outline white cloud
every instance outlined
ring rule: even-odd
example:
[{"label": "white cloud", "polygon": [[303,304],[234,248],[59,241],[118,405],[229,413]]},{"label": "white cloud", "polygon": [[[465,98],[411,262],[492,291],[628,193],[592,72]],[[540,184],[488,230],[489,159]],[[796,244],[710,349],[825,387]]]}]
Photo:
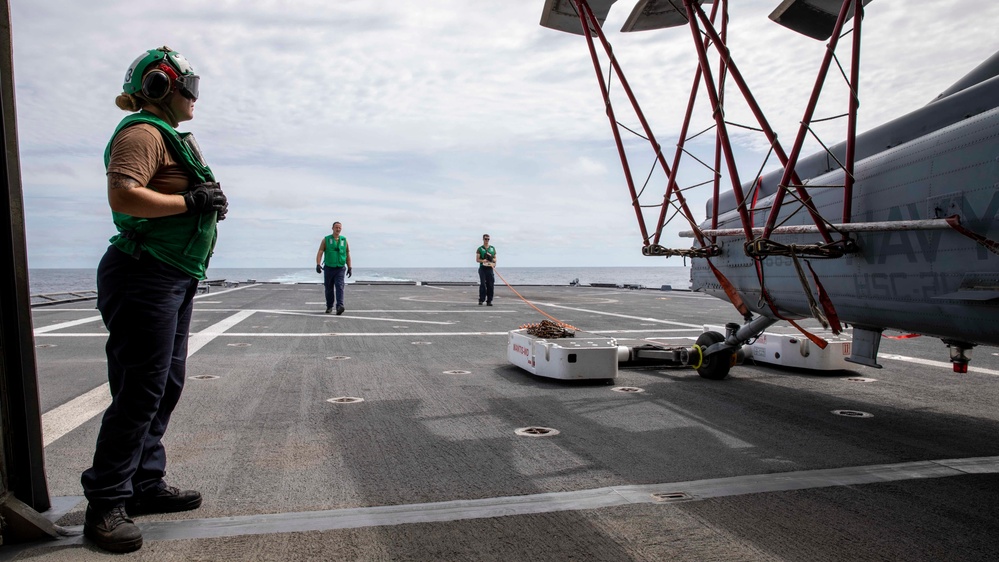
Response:
[{"label": "white cloud", "polygon": [[[211,3],[177,0],[169,4],[125,1],[12,0],[15,76],[31,267],[94,266],[111,232],[102,165],[103,148],[122,113],[114,105],[126,66],[144,50],[166,44],[186,54],[203,79],[196,119],[181,128],[194,131],[231,200],[213,266],[307,266],[332,220],[341,220],[359,261],[369,266],[466,266],[483,230],[489,230],[507,265],[653,265],[640,255],[641,239],[584,39],[539,27],[543,0],[484,3],[441,0],[418,2],[225,0]],[[868,5],[864,26],[861,130],[920,107],[996,50],[999,42],[981,21],[995,21],[999,5],[962,0],[914,9],[904,3],[875,2]],[[729,37],[734,59],[784,143],[792,140],[824,46],[771,23],[766,16],[777,2],[734,1]],[[617,33],[632,4],[619,1],[605,24],[615,52],[670,163],[693,75],[694,52],[687,28],[631,34]],[[626,134],[632,171],[639,190],[654,162],[645,142]],[[762,157],[760,136],[736,131],[745,177],[754,174]],[[618,121],[640,131],[616,80],[612,84]],[[845,91],[830,84],[821,112],[841,112]],[[684,159],[682,182],[699,183],[710,172]],[[694,213],[702,216],[707,188],[687,193]],[[663,177],[658,172],[642,200],[661,198]],[[748,111],[732,103],[727,116],[733,121],[750,122]],[[711,124],[704,102],[692,133]],[[52,247],[53,237],[69,225],[74,236]],[[670,243],[689,244],[674,237],[686,225],[670,224]],[[648,209],[645,218],[652,229],[659,211]],[[828,134],[836,140],[843,127],[832,124]]]}]

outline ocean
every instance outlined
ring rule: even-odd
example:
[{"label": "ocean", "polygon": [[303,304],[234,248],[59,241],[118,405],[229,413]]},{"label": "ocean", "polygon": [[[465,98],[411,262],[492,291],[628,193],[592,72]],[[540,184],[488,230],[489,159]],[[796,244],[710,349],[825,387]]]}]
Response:
[{"label": "ocean", "polygon": [[[577,278],[582,286],[597,283],[637,285],[657,289],[669,284],[673,289],[690,289],[690,267],[671,266],[667,267],[521,267],[497,268],[497,285],[503,285],[500,276],[512,285],[567,285]],[[354,268],[352,277],[347,283],[362,281],[478,282],[477,268]],[[96,290],[96,269],[48,269],[30,268],[29,273],[30,294],[38,294],[90,290]],[[287,283],[322,283],[322,276],[313,269],[289,268],[209,268],[208,280],[249,281]]]}]

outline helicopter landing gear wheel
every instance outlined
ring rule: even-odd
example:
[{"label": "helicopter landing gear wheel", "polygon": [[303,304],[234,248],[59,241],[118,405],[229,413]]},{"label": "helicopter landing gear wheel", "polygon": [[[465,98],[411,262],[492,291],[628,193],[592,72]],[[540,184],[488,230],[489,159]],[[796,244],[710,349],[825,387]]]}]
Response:
[{"label": "helicopter landing gear wheel", "polygon": [[[731,350],[722,350],[703,357],[701,364],[696,370],[701,377],[713,380],[722,380],[727,376],[736,359],[735,353]],[[701,334],[697,339],[695,344],[700,347],[702,351],[708,347],[725,340],[724,336],[717,332],[710,331]]]}]

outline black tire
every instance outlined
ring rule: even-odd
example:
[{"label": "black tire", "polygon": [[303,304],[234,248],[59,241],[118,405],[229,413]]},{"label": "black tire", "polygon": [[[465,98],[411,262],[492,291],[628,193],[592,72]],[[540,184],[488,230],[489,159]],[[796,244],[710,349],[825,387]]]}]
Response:
[{"label": "black tire", "polygon": [[[722,380],[727,376],[732,366],[735,355],[732,350],[724,350],[704,356],[700,367],[696,369],[698,373],[701,377],[713,380]],[[720,333],[711,331],[703,333],[698,337],[695,343],[702,348],[702,354],[704,349],[716,343],[724,341],[725,337]]]}]

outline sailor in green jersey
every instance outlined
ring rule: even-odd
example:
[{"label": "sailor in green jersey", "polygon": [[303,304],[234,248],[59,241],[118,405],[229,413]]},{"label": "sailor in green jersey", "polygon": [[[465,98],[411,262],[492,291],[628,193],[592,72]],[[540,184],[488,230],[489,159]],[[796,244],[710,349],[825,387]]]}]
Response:
[{"label": "sailor in green jersey", "polygon": [[333,234],[325,236],[320,245],[316,258],[316,273],[324,273],[324,282],[326,306],[325,312],[329,315],[332,311],[336,305],[336,314],[341,315],[345,310],[345,275],[348,279],[352,275],[351,260],[349,245],[346,238],[341,235],[342,227],[341,222],[334,222],[332,226]]},{"label": "sailor in green jersey", "polygon": [[115,552],[129,552],[142,547],[142,534],[130,516],[195,509],[202,504],[201,493],[166,485],[166,456],[162,439],[183,387],[193,300],[199,280],[203,279],[216,237],[216,223],[225,218],[228,202],[192,135],[175,131],[179,123],[193,119],[200,81],[185,57],[167,47],[144,52],[132,64],[125,75],[123,91],[115,101],[120,109],[139,113],[125,117],[114,132],[106,150],[107,194],[117,232],[97,269],[98,307],[109,332],[106,348],[112,402],[104,414],[91,467],[82,474],[81,482],[88,502],[83,534],[100,548]]},{"label": "sailor in green jersey", "polygon": [[492,303],[494,295],[494,268],[496,264],[496,248],[490,245],[490,238],[489,234],[483,234],[483,244],[476,251],[476,260],[479,264],[478,275],[479,273],[480,283],[478,303],[480,306],[485,302],[487,306],[493,306]]}]

